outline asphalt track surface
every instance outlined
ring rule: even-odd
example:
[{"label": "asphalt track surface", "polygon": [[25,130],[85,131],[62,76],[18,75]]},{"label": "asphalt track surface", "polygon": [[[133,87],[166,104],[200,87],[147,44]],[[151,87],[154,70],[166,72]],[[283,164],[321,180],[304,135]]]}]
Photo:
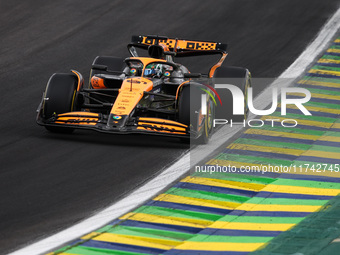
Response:
[{"label": "asphalt track surface", "polygon": [[[92,61],[98,55],[110,55],[128,57],[126,46],[133,34],[160,34],[172,37],[228,42],[230,54],[225,62],[230,65],[244,66],[250,69],[254,77],[277,77],[301,53],[338,6],[338,1],[283,0],[259,1],[156,1],[98,1],[80,0],[68,1],[0,0],[0,79],[2,87],[0,95],[0,243],[0,254],[5,254],[58,231],[91,215],[122,197],[152,177],[182,154],[187,148],[176,139],[162,137],[106,135],[88,131],[80,131],[70,135],[51,134],[35,124],[35,112],[49,76],[55,72],[66,72],[71,69],[79,70],[87,78]],[[202,64],[197,62],[195,68]]]}]

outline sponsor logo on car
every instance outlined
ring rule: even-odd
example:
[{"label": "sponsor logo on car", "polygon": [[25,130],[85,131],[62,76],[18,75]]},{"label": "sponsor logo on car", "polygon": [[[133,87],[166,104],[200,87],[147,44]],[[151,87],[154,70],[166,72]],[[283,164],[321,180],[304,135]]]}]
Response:
[{"label": "sponsor logo on car", "polygon": [[114,115],[113,118],[113,119],[118,120],[120,120],[122,117],[118,115]]}]

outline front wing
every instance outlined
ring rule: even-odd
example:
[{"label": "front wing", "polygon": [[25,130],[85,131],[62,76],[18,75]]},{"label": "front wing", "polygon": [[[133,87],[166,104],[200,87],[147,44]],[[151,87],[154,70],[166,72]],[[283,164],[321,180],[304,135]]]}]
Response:
[{"label": "front wing", "polygon": [[[89,129],[101,132],[110,133],[119,133],[126,134],[139,133],[160,135],[182,137],[188,137],[197,138],[197,134],[191,131],[187,125],[174,121],[165,119],[146,117],[133,117],[124,122],[124,125],[116,125],[109,121],[110,116],[99,113],[83,112],[68,112],[70,113],[56,114],[48,119],[44,119],[39,112],[36,120],[39,125],[47,126],[64,127],[82,129]],[[113,121],[118,123],[120,121]]]}]

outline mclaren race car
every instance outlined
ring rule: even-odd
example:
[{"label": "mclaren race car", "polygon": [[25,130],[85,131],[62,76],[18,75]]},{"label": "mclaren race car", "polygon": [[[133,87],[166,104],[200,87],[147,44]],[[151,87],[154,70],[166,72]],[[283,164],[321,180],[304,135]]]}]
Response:
[{"label": "mclaren race car", "polygon": [[[96,57],[92,65],[89,84],[85,85],[82,75],[78,72],[73,70],[69,73],[55,73],[50,77],[37,112],[37,123],[44,126],[48,131],[63,133],[70,133],[75,129],[90,129],[103,132],[127,134],[136,133],[165,135],[179,137],[185,140],[194,139],[200,143],[207,143],[213,131],[217,102],[222,100],[214,88],[214,78],[239,77],[241,81],[238,85],[244,92],[250,84],[250,75],[248,69],[242,68],[221,66],[227,54],[226,49],[228,45],[219,43],[176,39],[159,36],[133,36],[128,48],[131,57],[124,59],[116,57],[100,56]],[[221,55],[218,61],[206,74],[198,73],[191,73],[186,66],[175,62],[177,58],[204,55]],[[144,50],[148,54],[145,58],[138,55],[137,50]],[[225,107],[219,111],[225,111]]]}]

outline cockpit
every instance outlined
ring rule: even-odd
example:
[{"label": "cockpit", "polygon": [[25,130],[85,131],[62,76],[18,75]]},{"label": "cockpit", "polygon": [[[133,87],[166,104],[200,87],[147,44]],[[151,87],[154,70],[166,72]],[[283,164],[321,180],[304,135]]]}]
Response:
[{"label": "cockpit", "polygon": [[125,60],[127,66],[124,70],[124,73],[128,76],[140,77],[151,78],[168,78],[172,77],[173,72],[174,74],[179,71],[180,67],[173,63],[169,63],[164,61],[155,61],[151,62],[150,59],[145,58],[133,59],[130,58]]}]

